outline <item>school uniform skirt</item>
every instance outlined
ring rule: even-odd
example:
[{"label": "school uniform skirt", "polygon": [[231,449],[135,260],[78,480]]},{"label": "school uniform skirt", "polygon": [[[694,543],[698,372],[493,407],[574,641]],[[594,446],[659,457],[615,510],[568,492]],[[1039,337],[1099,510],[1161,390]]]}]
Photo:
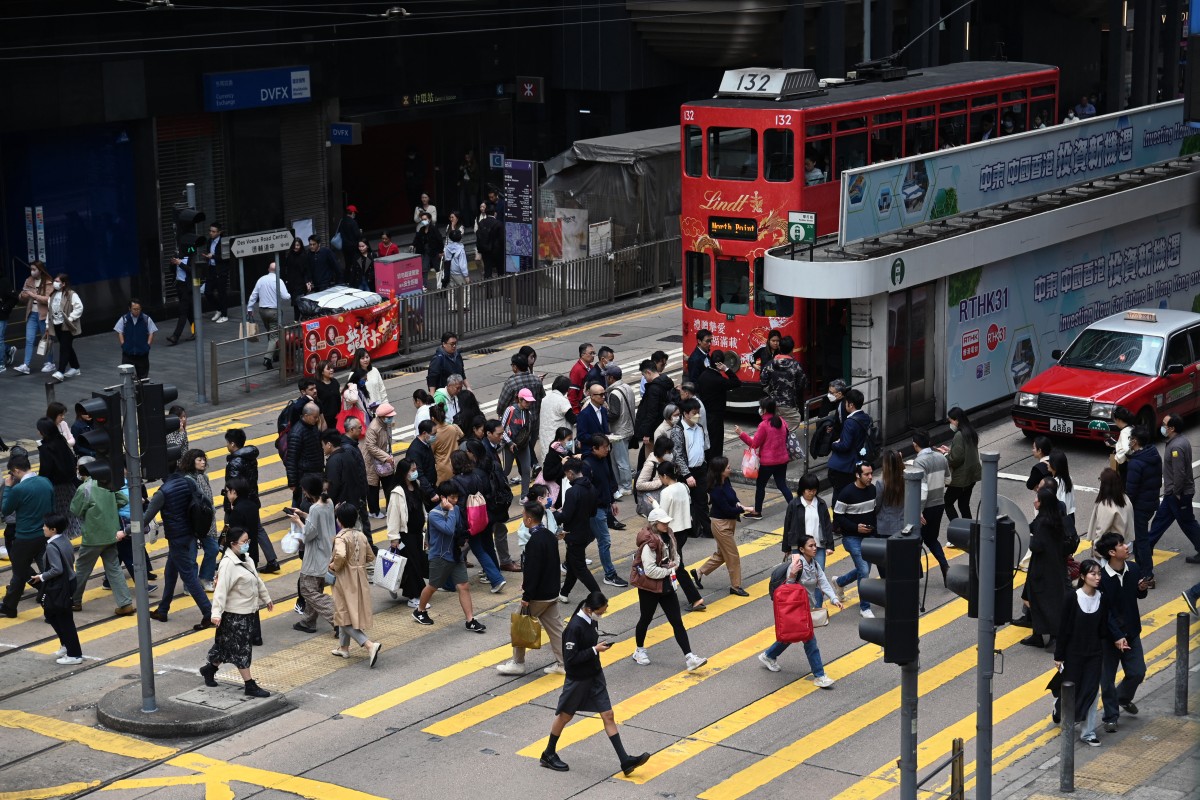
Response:
[{"label": "school uniform skirt", "polygon": [[611,710],[612,706],[607,689],[605,678],[602,672],[592,677],[576,679],[567,676],[556,710],[556,714],[585,712],[600,713]]}]

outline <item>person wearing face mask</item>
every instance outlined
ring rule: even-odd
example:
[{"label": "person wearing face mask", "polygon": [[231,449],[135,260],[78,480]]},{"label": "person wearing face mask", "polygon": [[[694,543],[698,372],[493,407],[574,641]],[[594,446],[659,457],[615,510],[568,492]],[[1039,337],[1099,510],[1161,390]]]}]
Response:
[{"label": "person wearing face mask", "polygon": [[396,414],[394,407],[389,403],[383,403],[376,408],[375,415],[359,445],[366,469],[367,483],[367,505],[371,518],[384,519],[384,514],[380,511],[379,492],[381,486],[385,497],[389,496],[397,480],[395,459],[392,453],[392,435]]},{"label": "person wearing face mask", "polygon": [[618,757],[622,771],[627,777],[650,759],[649,753],[631,757],[624,749],[615,719],[599,654],[611,648],[611,641],[601,639],[598,624],[608,609],[608,599],[598,590],[590,593],[577,607],[563,635],[563,652],[566,677],[546,746],[540,758],[542,767],[561,772],[569,771],[569,766],[557,755],[556,746],[562,732],[578,711],[599,713],[606,733]]},{"label": "person wearing face mask", "polygon": [[[44,263],[36,259],[30,266],[30,275],[26,279],[18,297],[19,301],[26,303],[26,344],[23,362],[13,370],[22,374],[30,374],[32,361],[38,341],[46,336],[48,308],[46,302],[42,302],[37,298],[49,295],[53,290],[52,285],[53,279],[46,270]],[[52,372],[55,367],[48,348],[42,369],[43,372]]]},{"label": "person wearing face mask", "polygon": [[645,646],[646,635],[656,610],[661,608],[673,631],[675,639],[685,657],[685,670],[693,672],[707,663],[707,659],[692,652],[688,635],[683,622],[676,590],[672,578],[680,565],[681,556],[670,526],[672,520],[662,508],[656,508],[649,513],[647,526],[638,535],[636,541],[637,548],[631,572],[631,584],[637,587],[640,610],[640,616],[635,628],[635,650],[631,659],[640,666],[650,665],[651,661]]},{"label": "person wearing face mask", "polygon": [[670,431],[679,424],[681,417],[681,413],[677,404],[667,404],[661,413],[662,421],[655,430],[651,443],[664,436],[670,437]]},{"label": "person wearing face mask", "polygon": [[67,377],[75,377],[81,374],[79,361],[73,346],[74,338],[81,333],[80,321],[83,311],[83,302],[70,286],[69,277],[63,272],[55,277],[50,296],[36,295],[35,299],[40,303],[45,303],[48,308],[48,325],[52,324],[55,336],[59,342],[59,352],[56,369],[51,376],[60,383]]},{"label": "person wearing face mask", "polygon": [[[1098,705],[1103,659],[1102,647],[1106,639],[1115,641],[1122,637],[1121,631],[1115,624],[1109,603],[1099,590],[1102,573],[1102,566],[1095,560],[1087,559],[1082,562],[1076,588],[1065,597],[1053,659],[1062,681],[1072,681],[1076,686],[1075,722],[1083,724],[1080,740],[1091,746],[1099,746],[1100,742],[1096,734],[1098,719]],[[1060,699],[1056,690],[1053,717],[1055,723],[1059,723]]]},{"label": "person wearing face mask", "polygon": [[332,598],[324,593],[325,578],[332,555],[333,540],[336,532],[333,504],[325,490],[320,475],[307,475],[300,481],[307,510],[299,508],[285,509],[285,514],[294,525],[302,526],[304,542],[300,575],[297,586],[298,593],[304,601],[301,612],[301,620],[293,624],[293,629],[306,633],[316,633],[315,624],[319,615],[334,627]]},{"label": "person wearing face mask", "polygon": [[[557,431],[565,427],[573,427],[577,419],[576,415],[567,396],[571,385],[568,376],[560,375],[553,379],[550,391],[546,393],[540,404],[538,414],[538,439],[547,449],[557,438]],[[514,392],[520,388],[515,386]]]},{"label": "person wearing face mask", "polygon": [[434,223],[431,215],[427,212],[421,212],[418,218],[416,230],[410,251],[421,256],[425,273],[427,277],[427,289],[441,288],[438,284],[438,269],[440,256],[444,251],[443,239],[440,231]]},{"label": "person wearing face mask", "polygon": [[387,528],[392,551],[400,553],[407,559],[398,592],[392,593],[394,600],[407,602],[408,606],[415,609],[419,606],[419,597],[425,586],[425,580],[428,576],[428,562],[423,542],[426,515],[420,470],[414,462],[405,457],[397,465],[397,479],[388,496],[387,509]]},{"label": "person wearing face mask", "polygon": [[251,676],[250,670],[256,613],[265,606],[269,612],[274,610],[274,603],[252,560],[248,558],[250,533],[242,528],[231,527],[223,537],[226,552],[218,571],[217,589],[213,594],[210,618],[216,629],[214,643],[207,655],[206,662],[199,670],[207,686],[218,687],[215,677],[221,663],[230,663],[237,667],[244,682],[244,691],[247,696],[262,698],[271,696],[269,692],[260,688]]},{"label": "person wearing face mask", "polygon": [[944,497],[946,518],[951,521],[959,517],[971,519],[971,497],[975,486],[981,478],[982,467],[978,452],[978,434],[964,411],[958,407],[952,407],[947,414],[950,427],[954,434],[951,445],[937,448],[946,457],[950,472],[950,480],[946,487]]},{"label": "person wearing face mask", "polygon": [[431,447],[434,438],[433,429],[434,425],[433,421],[428,419],[419,423],[416,427],[416,436],[409,445],[405,455],[406,459],[414,465],[419,474],[415,480],[420,489],[421,495],[425,501],[427,510],[437,501],[436,484],[436,458]]},{"label": "person wearing face mask", "polygon": [[635,484],[635,490],[636,506],[639,514],[646,516],[659,504],[663,483],[658,474],[658,465],[673,458],[673,445],[669,436],[659,436],[655,441],[651,455],[647,457],[637,477]]},{"label": "person wearing face mask", "polygon": [[557,507],[561,506],[561,486],[564,475],[564,463],[572,456],[575,451],[574,429],[569,427],[558,427],[551,438],[538,480],[546,485],[549,490],[553,505]]}]

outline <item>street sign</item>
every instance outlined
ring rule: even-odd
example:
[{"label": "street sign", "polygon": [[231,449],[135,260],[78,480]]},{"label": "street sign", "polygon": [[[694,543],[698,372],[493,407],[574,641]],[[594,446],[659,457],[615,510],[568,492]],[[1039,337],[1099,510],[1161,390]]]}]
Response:
[{"label": "street sign", "polygon": [[290,248],[295,237],[289,229],[278,230],[239,235],[232,239],[231,252],[234,257],[241,258],[268,253],[273,253],[285,251]]},{"label": "street sign", "polygon": [[815,243],[816,213],[788,211],[788,239],[792,244]]}]

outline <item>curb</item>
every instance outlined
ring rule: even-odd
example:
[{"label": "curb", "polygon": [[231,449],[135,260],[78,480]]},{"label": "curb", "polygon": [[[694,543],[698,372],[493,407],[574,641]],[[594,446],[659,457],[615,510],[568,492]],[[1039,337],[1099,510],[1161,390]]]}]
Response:
[{"label": "curb", "polygon": [[152,713],[142,711],[141,681],[134,681],[110,692],[101,699],[96,708],[97,720],[109,729],[151,738],[183,738],[207,735],[252,724],[278,714],[291,707],[284,693],[273,693],[268,699],[248,698],[235,685],[225,684],[215,688],[207,688],[188,672],[173,672],[156,677],[156,698],[158,710]]}]

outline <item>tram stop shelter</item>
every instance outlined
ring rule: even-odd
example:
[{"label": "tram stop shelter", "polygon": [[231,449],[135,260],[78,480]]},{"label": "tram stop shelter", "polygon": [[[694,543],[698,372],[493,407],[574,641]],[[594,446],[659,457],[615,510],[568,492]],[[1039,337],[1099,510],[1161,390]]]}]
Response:
[{"label": "tram stop shelter", "polygon": [[950,407],[976,408],[1011,397],[1026,380],[1053,364],[1051,352],[1066,348],[1087,325],[1108,315],[1141,306],[1200,311],[1200,221],[1194,201],[1200,184],[1200,136],[1183,122],[1182,101],[1174,101],[843,172],[838,234],[821,238],[813,249],[785,245],[768,250],[765,261],[766,290],[816,303],[834,300],[849,301],[848,341],[852,381],[881,378],[885,438],[894,441],[910,429],[941,421]]}]

